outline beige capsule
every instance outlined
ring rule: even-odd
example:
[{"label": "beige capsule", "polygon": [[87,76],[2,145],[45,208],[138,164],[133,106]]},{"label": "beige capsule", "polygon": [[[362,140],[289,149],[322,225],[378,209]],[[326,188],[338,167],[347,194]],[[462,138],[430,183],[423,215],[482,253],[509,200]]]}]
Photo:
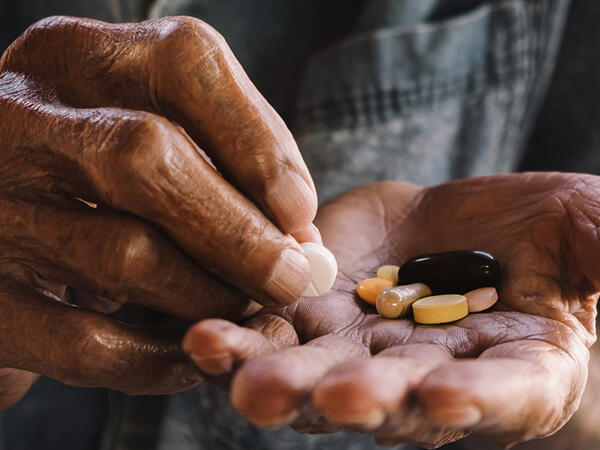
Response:
[{"label": "beige capsule", "polygon": [[399,266],[393,265],[384,265],[379,267],[377,271],[377,277],[388,280],[396,284],[398,281],[398,276]]},{"label": "beige capsule", "polygon": [[376,299],[376,307],[379,314],[388,319],[392,319],[404,316],[407,312],[413,303],[420,299],[431,295],[431,291],[429,287],[422,283],[413,283],[413,284],[390,287],[383,290]]}]

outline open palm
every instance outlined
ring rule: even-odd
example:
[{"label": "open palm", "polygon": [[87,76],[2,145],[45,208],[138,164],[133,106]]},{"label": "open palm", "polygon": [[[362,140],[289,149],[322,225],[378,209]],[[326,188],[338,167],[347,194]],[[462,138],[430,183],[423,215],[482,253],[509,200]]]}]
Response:
[{"label": "open palm", "polygon": [[[333,290],[321,298],[304,298],[282,309],[263,309],[242,327],[222,320],[205,320],[189,330],[183,345],[204,373],[226,383],[233,374],[230,387],[233,405],[257,425],[272,426],[288,423],[301,432],[324,432],[346,427],[372,433],[380,443],[414,442],[428,446],[438,446],[478,431],[505,445],[553,433],[569,419],[577,407],[587,379],[588,348],[595,340],[594,320],[600,284],[600,177],[571,174],[538,174],[502,175],[457,181],[431,188],[391,182],[373,184],[350,191],[321,207],[317,222],[325,244],[339,260],[339,275]],[[500,300],[491,312],[475,314],[445,326],[421,326],[410,320],[386,320],[377,315],[374,308],[361,302],[353,292],[358,281],[371,276],[380,264],[399,264],[416,255],[458,249],[480,249],[490,252],[500,261],[503,273],[499,291]]]}]

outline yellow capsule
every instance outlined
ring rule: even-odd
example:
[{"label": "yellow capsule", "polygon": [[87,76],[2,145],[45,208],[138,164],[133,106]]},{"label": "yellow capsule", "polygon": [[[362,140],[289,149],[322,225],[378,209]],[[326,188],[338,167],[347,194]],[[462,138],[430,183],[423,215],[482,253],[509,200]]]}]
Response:
[{"label": "yellow capsule", "polygon": [[381,291],[386,288],[390,287],[394,284],[391,281],[380,278],[370,278],[362,281],[357,285],[356,290],[357,293],[361,299],[370,304],[375,305],[376,300]]},{"label": "yellow capsule", "polygon": [[376,307],[379,314],[386,318],[392,319],[404,316],[412,304],[421,298],[431,295],[431,291],[428,286],[422,283],[413,283],[413,284],[390,287],[383,290],[376,299]]},{"label": "yellow capsule", "polygon": [[399,266],[393,265],[384,265],[379,267],[377,271],[377,277],[391,281],[395,284],[399,283],[398,282],[398,276]]},{"label": "yellow capsule", "polygon": [[461,295],[446,294],[426,297],[416,301],[412,306],[415,322],[423,324],[439,324],[451,322],[458,320],[464,317],[468,314],[468,307],[466,297]]}]

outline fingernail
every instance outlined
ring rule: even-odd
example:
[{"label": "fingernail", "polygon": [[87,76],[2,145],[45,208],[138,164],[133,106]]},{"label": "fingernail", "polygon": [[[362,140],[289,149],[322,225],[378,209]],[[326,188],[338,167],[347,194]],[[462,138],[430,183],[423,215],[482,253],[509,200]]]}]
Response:
[{"label": "fingernail", "polygon": [[330,413],[325,415],[333,422],[337,422],[347,426],[358,426],[365,429],[373,429],[382,425],[386,418],[385,412],[381,408],[375,407],[360,413],[350,414],[346,412],[334,414]]},{"label": "fingernail", "polygon": [[306,242],[313,242],[321,244],[323,243],[321,235],[318,229],[315,225],[311,223],[306,229],[291,234],[299,243]]},{"label": "fingernail", "polygon": [[208,356],[192,353],[189,356],[200,369],[205,372],[212,375],[217,375],[230,372],[233,368],[233,357],[228,353],[221,353]]},{"label": "fingernail", "polygon": [[300,175],[290,170],[286,170],[270,189],[267,195],[267,202],[283,231],[288,233],[298,231],[304,228],[311,223],[316,214],[317,206],[317,199],[316,195]]},{"label": "fingernail", "polygon": [[447,408],[437,408],[433,410],[428,414],[432,420],[440,424],[463,427],[475,425],[477,423],[481,420],[482,414],[478,408],[472,405],[465,405],[461,407]]},{"label": "fingernail", "polygon": [[272,298],[282,304],[289,304],[296,300],[302,295],[310,280],[310,272],[308,260],[303,254],[296,250],[286,249],[282,253],[277,263],[276,263],[269,279],[265,285],[265,289]]},{"label": "fingernail", "polygon": [[267,417],[251,417],[251,421],[256,425],[263,427],[270,428],[279,427],[284,425],[289,424],[295,420],[299,415],[299,411],[295,409],[290,412],[284,412],[280,414],[276,415],[271,415]]},{"label": "fingernail", "polygon": [[377,408],[373,408],[365,415],[363,423],[365,428],[372,429],[379,427],[386,419],[386,415],[383,410]]}]

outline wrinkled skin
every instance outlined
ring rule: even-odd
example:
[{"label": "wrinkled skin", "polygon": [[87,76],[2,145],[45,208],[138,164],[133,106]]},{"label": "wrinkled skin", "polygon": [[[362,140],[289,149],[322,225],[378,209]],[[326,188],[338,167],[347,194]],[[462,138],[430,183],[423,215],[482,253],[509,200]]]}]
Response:
[{"label": "wrinkled skin", "polygon": [[[600,285],[600,177],[573,174],[541,173],[494,176],[462,180],[426,189],[402,183],[385,182],[354,189],[321,207],[316,221],[325,242],[339,261],[339,275],[333,290],[321,298],[304,298],[289,307],[262,310],[243,327],[218,319],[207,319],[190,328],[183,346],[203,371],[226,386],[231,378],[231,400],[235,407],[255,424],[267,426],[290,424],[299,431],[320,432],[346,427],[370,433],[382,444],[413,442],[432,448],[477,432],[505,446],[556,432],[572,415],[578,406],[587,378],[588,349],[595,340],[595,314]],[[500,300],[490,312],[474,314],[445,326],[420,326],[408,319],[388,320],[377,315],[374,308],[358,300],[354,292],[357,281],[372,276],[377,267],[388,262],[399,264],[416,255],[456,249],[483,249],[499,258],[504,275],[498,288]]]},{"label": "wrinkled skin", "polygon": [[187,389],[201,379],[179,347],[180,337],[119,323],[104,315],[129,302],[192,320],[213,317],[239,318],[251,305],[249,297],[265,305],[289,304],[300,296],[309,281],[308,263],[296,240],[320,240],[312,222],[318,205],[314,185],[288,128],[248,79],[221,36],[202,21],[179,16],[136,24],[111,25],[91,20],[53,16],[32,26],[5,52],[0,63],[0,409],[10,406],[25,393],[37,373],[74,385],[107,387],[131,393],[165,393]]}]

